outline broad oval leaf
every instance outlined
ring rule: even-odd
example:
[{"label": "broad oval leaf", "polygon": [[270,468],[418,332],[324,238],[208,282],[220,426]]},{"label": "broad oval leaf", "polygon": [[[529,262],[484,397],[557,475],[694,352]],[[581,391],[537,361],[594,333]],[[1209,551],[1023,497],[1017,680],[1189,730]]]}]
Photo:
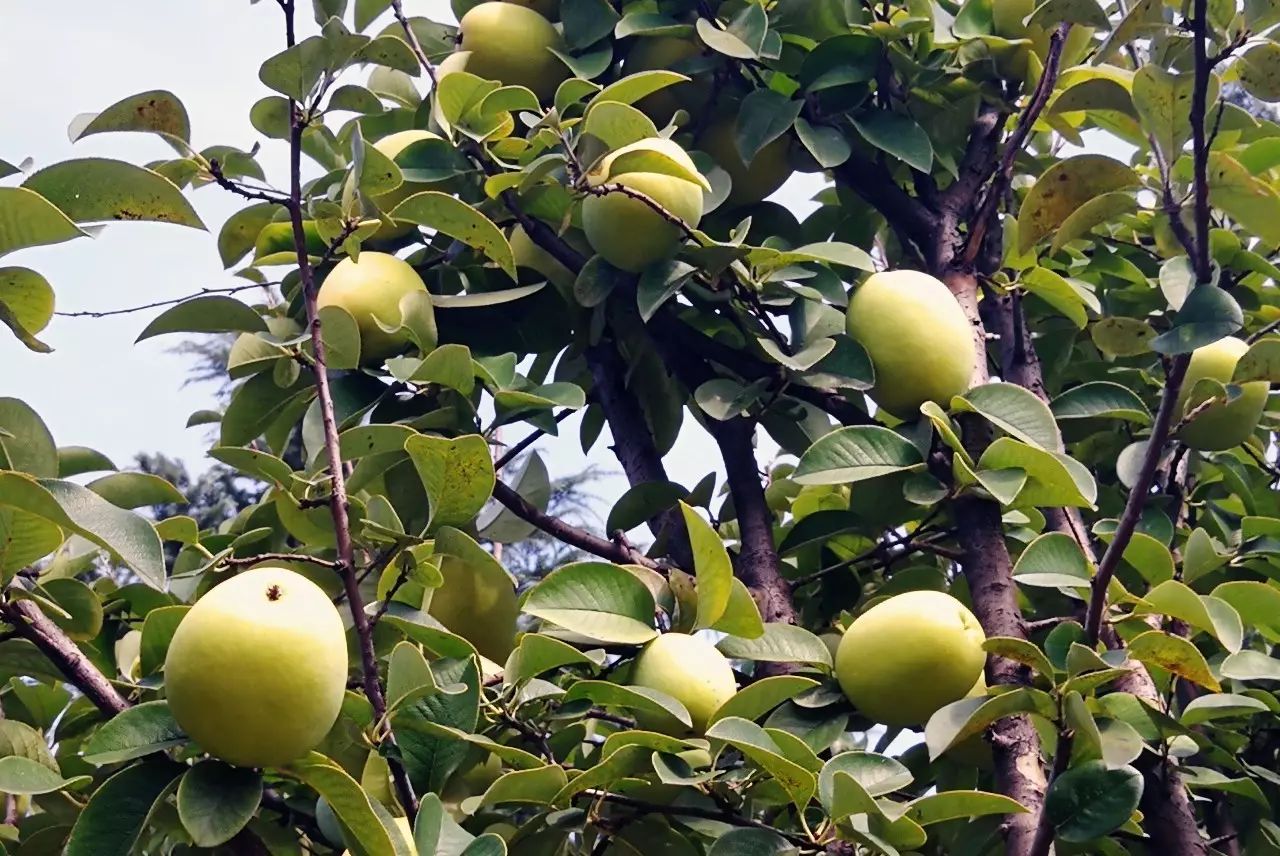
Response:
[{"label": "broad oval leaf", "polygon": [[121,161],[102,158],[64,160],[36,172],[24,182],[23,187],[36,192],[63,211],[70,219],[77,222],[146,221],[166,222],[201,229],[206,227],[178,187],[158,173]]}]

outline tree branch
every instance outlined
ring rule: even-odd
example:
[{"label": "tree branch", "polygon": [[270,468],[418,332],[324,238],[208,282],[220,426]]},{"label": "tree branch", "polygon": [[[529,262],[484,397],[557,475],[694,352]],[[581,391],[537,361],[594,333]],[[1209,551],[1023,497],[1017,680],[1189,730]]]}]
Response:
[{"label": "tree branch", "polygon": [[972,265],[980,252],[986,232],[994,225],[998,208],[1011,181],[1016,158],[1021,152],[1039,116],[1048,102],[1057,81],[1062,54],[1071,25],[1065,22],[1058,25],[1051,35],[1042,73],[1030,101],[1020,116],[1017,124],[1007,143],[998,169],[977,215],[973,220],[961,258],[964,265]]},{"label": "tree branch", "polygon": [[119,714],[132,705],[117,691],[110,681],[57,625],[43,613],[35,602],[28,599],[10,599],[0,604],[0,616],[13,627],[17,634],[33,643],[59,670],[68,681],[73,685],[101,711],[109,717]]},{"label": "tree branch", "polygon": [[213,294],[234,294],[242,291],[260,288],[264,289],[281,284],[278,282],[266,282],[262,283],[251,283],[228,287],[201,288],[196,292],[180,297],[119,309],[100,311],[88,311],[54,312],[58,317],[79,317],[100,318],[128,314],[180,303],[202,296]]},{"label": "tree branch", "polygon": [[496,480],[492,496],[515,515],[564,543],[615,563],[640,565],[655,570],[662,570],[661,564],[626,544],[605,539],[540,510],[504,482]]},{"label": "tree branch", "polygon": [[[303,204],[301,160],[304,125],[300,105],[290,99],[290,150],[289,155],[290,189],[288,206],[308,325],[314,352],[317,395],[331,480],[330,508],[334,523],[339,569],[359,645],[364,689],[373,709],[375,721],[383,721],[386,713],[386,703],[381,684],[372,632],[357,579],[349,516],[350,503],[348,498],[332,395],[326,365],[326,352],[317,305],[318,288],[309,258],[303,220]],[[396,757],[387,757],[388,763],[398,797],[411,824],[417,813],[417,799],[402,763]],[[289,46],[294,44],[293,0],[282,0]],[[394,743],[394,737],[389,732],[383,739]]]},{"label": "tree branch", "polygon": [[649,802],[628,796],[595,789],[587,789],[574,796],[581,798],[588,798],[632,808],[642,813],[649,813],[680,817],[693,817],[717,821],[731,825],[745,828],[766,829],[799,846],[812,847],[814,843],[803,836],[781,830],[775,826],[743,816],[729,810],[706,809],[690,806],[675,806]]},{"label": "tree branch", "polygon": [[[494,463],[495,472],[499,472],[540,438],[546,434],[545,430],[540,428],[533,431],[521,440],[512,446],[500,457]],[[559,423],[576,411],[567,408],[560,411],[554,418],[555,423]]]}]

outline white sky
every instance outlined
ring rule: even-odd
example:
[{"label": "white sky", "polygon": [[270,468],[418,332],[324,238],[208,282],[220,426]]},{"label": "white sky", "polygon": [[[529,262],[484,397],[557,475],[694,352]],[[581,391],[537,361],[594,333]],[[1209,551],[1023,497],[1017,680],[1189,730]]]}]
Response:
[{"label": "white sky", "polygon": [[[98,111],[124,97],[151,89],[170,89],[183,100],[191,119],[194,146],[229,144],[246,150],[260,138],[247,119],[250,105],[268,92],[256,76],[261,61],[283,48],[281,17],[275,2],[140,0],[110,3],[69,0],[56,4],[0,0],[4,25],[0,38],[0,108],[5,118],[0,136],[0,158],[15,164],[31,155],[37,168],[72,157],[105,156],[140,163],[171,156],[168,146],[147,134],[97,135],[71,145],[65,129],[77,113]],[[182,386],[189,368],[188,359],[168,352],[178,337],[159,337],[134,346],[136,336],[161,309],[110,318],[57,318],[39,337],[56,350],[48,356],[29,352],[4,330],[0,338],[0,395],[23,398],[43,416],[59,445],[92,445],[123,466],[139,451],[157,451],[181,458],[196,472],[207,467],[208,428],[183,428],[191,411],[214,406],[211,388]],[[214,244],[221,223],[244,202],[211,186],[190,195],[209,232],[162,224],[136,223],[110,226],[99,237],[9,254],[0,264],[29,266],[46,276],[54,286],[60,311],[113,309],[181,296],[205,287],[239,284],[223,271]],[[713,466],[723,474],[714,445],[686,414],[686,428],[667,462],[670,478],[691,487]],[[539,444],[554,475],[582,467],[576,416],[562,424],[562,440],[545,439]],[[802,188],[785,188],[773,197],[801,215],[812,208],[813,177]],[[269,179],[281,180],[285,154],[281,143],[267,143],[260,158]],[[444,0],[407,0],[409,14],[453,20]],[[627,485],[620,475],[592,485],[591,492],[605,500],[602,515]],[[620,469],[607,448],[607,433],[595,446],[592,460],[615,472]],[[310,4],[300,0],[299,28],[311,29]],[[525,435],[521,428],[509,428],[509,443]]]}]

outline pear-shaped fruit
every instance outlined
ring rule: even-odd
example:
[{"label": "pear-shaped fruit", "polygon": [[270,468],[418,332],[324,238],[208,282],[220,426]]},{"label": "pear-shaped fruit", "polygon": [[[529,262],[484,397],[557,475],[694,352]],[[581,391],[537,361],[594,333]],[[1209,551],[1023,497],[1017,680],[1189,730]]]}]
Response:
[{"label": "pear-shaped fruit", "polygon": [[445,556],[441,563],[441,571],[444,581],[442,586],[433,590],[428,609],[429,614],[451,631],[472,643],[480,654],[500,665],[504,663],[515,646],[516,623],[519,613],[516,594],[511,580],[496,563],[483,565],[465,562],[455,557]]},{"label": "pear-shaped fruit", "polygon": [[[391,134],[376,141],[373,145],[380,153],[393,160],[411,144],[425,140],[440,140],[440,136],[424,130],[412,129]],[[403,181],[401,185],[385,193],[374,197],[373,201],[381,212],[389,213],[401,202],[411,196],[421,192],[440,188],[443,183]],[[411,233],[415,227],[415,223],[397,222],[390,225],[384,224],[373,234],[372,239],[378,241],[387,241],[396,239]]]},{"label": "pear-shaped fruit", "polygon": [[334,267],[322,283],[317,300],[317,307],[338,306],[347,311],[355,320],[360,332],[362,363],[381,364],[386,358],[402,353],[410,341],[407,331],[387,332],[379,326],[378,319],[389,326],[398,324],[401,317],[399,305],[404,296],[413,292],[426,290],[425,284],[415,270],[404,261],[392,255],[378,252],[361,252],[357,262],[348,257]]},{"label": "pear-shaped fruit", "polygon": [[916,418],[920,405],[931,400],[947,408],[953,396],[967,392],[977,359],[972,329],[957,301],[942,282],[924,273],[902,270],[874,274],[852,293],[847,312],[847,332],[866,349],[875,371],[875,385],[869,394],[877,405],[900,419]]},{"label": "pear-shaped fruit", "polygon": [[722,119],[711,124],[698,139],[698,148],[710,155],[728,174],[732,182],[730,192],[723,205],[730,208],[761,202],[781,187],[791,173],[788,158],[789,141],[785,134],[767,144],[755,155],[750,164],[744,164],[735,140],[734,123],[732,119]]},{"label": "pear-shaped fruit", "polygon": [[694,730],[699,734],[705,731],[711,715],[737,692],[737,685],[729,661],[710,643],[700,638],[680,633],[671,632],[660,635],[646,646],[636,661],[632,676],[632,684],[654,689],[671,696],[682,703],[689,712]]},{"label": "pear-shaped fruit", "polygon": [[465,65],[467,72],[508,85],[526,86],[541,100],[545,101],[551,98],[559,84],[569,76],[569,69],[550,50],[566,50],[563,38],[547,19],[532,9],[518,4],[492,0],[478,4],[467,11],[460,21],[460,48],[471,53]]},{"label": "pear-shaped fruit", "polygon": [[[635,274],[675,253],[683,237],[682,230],[645,201],[625,192],[614,191],[598,195],[589,195],[582,203],[583,230],[592,248],[613,266]],[[619,185],[649,198],[667,213],[691,227],[697,226],[703,211],[703,186],[688,178],[667,173],[645,170],[660,168],[662,158],[669,159],[683,175],[705,181],[687,154],[670,140],[652,138],[628,145],[607,156],[588,179],[595,185]],[[648,154],[654,154],[655,161],[645,161]]]},{"label": "pear-shaped fruit", "polygon": [[961,603],[949,595],[934,591],[915,591],[891,597],[859,616],[845,633],[838,648],[835,665],[837,679],[846,696],[864,715],[876,722],[893,726],[920,725],[940,708],[963,697],[973,689],[985,665],[984,634],[975,616]]},{"label": "pear-shaped fruit", "polygon": [[230,763],[247,767],[280,766],[299,757],[318,745],[336,721],[345,691],[348,658],[344,628],[340,616],[325,592],[297,572],[275,567],[259,567],[232,577],[206,593],[183,618],[171,641],[165,664],[165,687],[168,704],[180,727],[209,753]]},{"label": "pear-shaped fruit", "polygon": [[623,71],[628,75],[651,70],[671,70],[686,74],[691,80],[666,87],[643,98],[634,105],[651,118],[659,128],[666,126],[679,108],[695,117],[710,102],[712,87],[709,74],[694,75],[694,69],[684,69],[705,51],[696,39],[670,36],[637,37],[624,61]]},{"label": "pear-shaped fruit", "polygon": [[[1230,402],[1212,404],[1196,415],[1179,433],[1179,438],[1190,448],[1202,451],[1219,451],[1232,448],[1244,442],[1257,427],[1268,398],[1269,386],[1266,381],[1252,381],[1240,385],[1242,393]],[[1246,342],[1236,337],[1227,337],[1197,349],[1193,352],[1174,412],[1181,417],[1212,396],[1204,391],[1197,394],[1195,390],[1196,381],[1208,378],[1228,385],[1239,359],[1250,349]]]}]

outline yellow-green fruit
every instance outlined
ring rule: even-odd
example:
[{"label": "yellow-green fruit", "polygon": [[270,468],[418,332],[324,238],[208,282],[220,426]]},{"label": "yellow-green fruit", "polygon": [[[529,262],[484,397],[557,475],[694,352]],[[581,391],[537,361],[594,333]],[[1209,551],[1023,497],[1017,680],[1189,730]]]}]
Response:
[{"label": "yellow-green fruit", "polygon": [[393,255],[376,252],[361,252],[357,262],[348,257],[334,267],[322,283],[317,302],[318,307],[339,306],[353,316],[360,331],[362,362],[376,364],[402,352],[410,341],[407,331],[385,332],[375,318],[390,326],[400,322],[400,301],[405,295],[426,289],[422,279],[410,265]]},{"label": "yellow-green fruit", "polygon": [[470,73],[508,85],[524,86],[532,90],[539,99],[545,101],[551,98],[559,84],[569,76],[569,70],[550,50],[565,50],[563,38],[547,19],[534,10],[518,4],[492,1],[473,6],[460,20],[460,49],[470,52],[465,69]]},{"label": "yellow-green fruit", "polygon": [[[402,839],[402,843],[408,847],[408,856],[417,856],[417,852],[412,828],[409,821],[406,817],[393,817],[392,819]],[[343,856],[351,856],[351,851],[345,850]]]},{"label": "yellow-green fruit", "polygon": [[633,684],[654,689],[672,696],[683,704],[689,713],[696,733],[704,733],[711,715],[738,691],[730,663],[713,645],[698,637],[673,632],[663,634],[648,644],[637,659],[632,677]]},{"label": "yellow-green fruit", "polygon": [[916,418],[920,405],[931,400],[946,408],[953,396],[966,392],[977,361],[972,329],[958,303],[945,285],[934,277],[916,271],[902,270],[874,274],[852,293],[847,312],[847,332],[867,350],[875,371],[875,385],[869,394],[877,405],[900,419]]},{"label": "yellow-green fruit", "polygon": [[789,139],[784,135],[772,141],[759,151],[748,165],[743,163],[734,138],[734,123],[730,118],[713,123],[699,138],[698,147],[711,156],[728,174],[732,181],[731,190],[724,204],[730,208],[760,202],[780,188],[792,172],[788,162]]},{"label": "yellow-green fruit", "polygon": [[[692,59],[703,52],[697,40],[670,36],[638,37],[624,60],[624,73],[629,74],[652,70],[669,70],[678,64]],[[676,84],[657,91],[636,102],[635,106],[651,118],[659,128],[668,124],[677,110],[682,108],[694,116],[710,102],[712,87],[707,79],[695,78],[690,81]]]},{"label": "yellow-green fruit", "polygon": [[[1218,451],[1233,448],[1243,442],[1255,431],[1267,401],[1269,386],[1265,380],[1241,384],[1242,394],[1232,401],[1210,405],[1193,418],[1180,432],[1179,437],[1190,448],[1202,451]],[[1192,355],[1175,410],[1180,417],[1212,396],[1204,391],[1195,394],[1196,381],[1206,378],[1229,384],[1238,360],[1250,349],[1247,343],[1235,337],[1227,337],[1195,350]]]},{"label": "yellow-green fruit", "polygon": [[[374,146],[380,153],[393,160],[410,145],[420,141],[441,139],[438,135],[422,130],[412,129],[391,134],[375,142]],[[418,193],[439,188],[438,183],[405,181],[396,188],[378,196],[373,197],[373,201],[381,212],[389,214],[398,204],[409,197]],[[408,234],[414,230],[416,224],[405,222],[398,222],[392,225],[382,225],[373,236],[373,240],[392,240]]]},{"label": "yellow-green fruit", "polygon": [[429,614],[451,631],[472,643],[481,655],[499,664],[504,663],[515,646],[516,623],[519,613],[515,589],[510,579],[498,567],[473,564],[446,557],[440,566],[444,584],[433,591],[428,609]]},{"label": "yellow-green fruit", "polygon": [[836,654],[835,671],[841,688],[853,704],[871,720],[891,726],[922,725],[936,710],[969,694],[984,668],[983,632],[975,616],[953,596],[934,591],[915,591],[889,598],[858,617],[846,631]]},{"label": "yellow-green fruit", "polygon": [[[521,226],[516,225],[510,234],[509,241],[516,265],[536,271],[554,285],[564,294],[571,293],[576,277],[574,273],[548,252],[532,240]],[[564,236],[567,243],[582,252],[585,244],[580,235],[574,233]]]},{"label": "yellow-green fruit", "polygon": [[287,569],[260,566],[213,587],[183,618],[168,649],[165,665],[165,688],[169,706],[180,727],[209,753],[232,764],[248,767],[280,766],[299,757],[318,745],[336,721],[343,699],[347,674],[347,645],[342,620],[326,593],[304,577]]},{"label": "yellow-green fruit", "polygon": [[[595,251],[611,264],[625,271],[639,273],[649,266],[674,254],[683,237],[682,231],[645,201],[622,192],[611,192],[601,195],[590,195],[582,202],[583,227],[587,240]],[[703,212],[703,189],[696,183],[673,175],[651,172],[616,172],[613,166],[629,162],[621,159],[649,148],[672,158],[694,174],[698,174],[692,160],[675,144],[666,140],[643,140],[622,148],[608,156],[591,178],[594,184],[618,184],[646,196],[667,212],[691,227],[697,226]]]}]

